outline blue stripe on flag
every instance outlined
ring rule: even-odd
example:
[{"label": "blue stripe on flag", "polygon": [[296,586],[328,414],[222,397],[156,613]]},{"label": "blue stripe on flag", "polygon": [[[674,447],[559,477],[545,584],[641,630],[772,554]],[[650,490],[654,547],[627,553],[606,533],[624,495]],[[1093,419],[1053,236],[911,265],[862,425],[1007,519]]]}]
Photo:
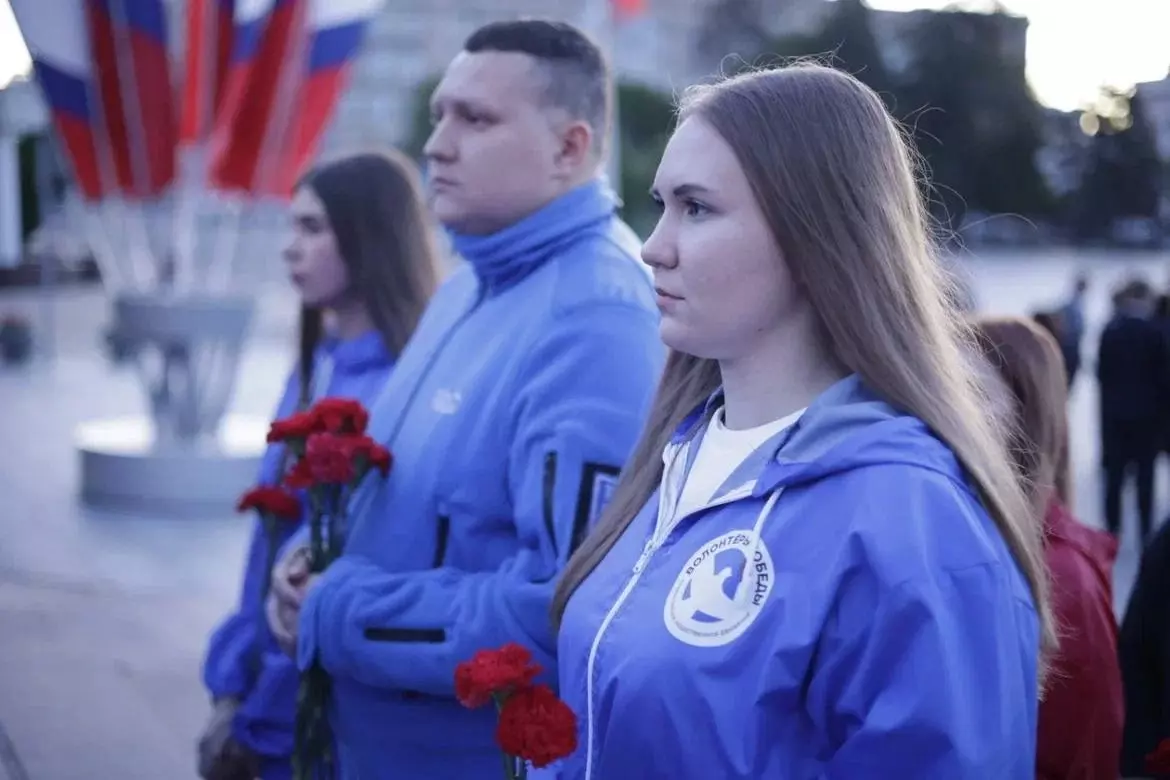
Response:
[{"label": "blue stripe on flag", "polygon": [[353,59],[361,45],[368,20],[359,21],[322,29],[314,33],[310,49],[309,66],[309,73],[341,67]]},{"label": "blue stripe on flag", "polygon": [[88,0],[90,5],[101,12],[114,23],[124,20],[130,29],[149,36],[164,46],[168,44],[166,28],[166,13],[161,0]]},{"label": "blue stripe on flag", "polygon": [[127,23],[134,31],[148,35],[165,47],[168,43],[166,13],[161,0],[122,0]]},{"label": "blue stripe on flag", "polygon": [[63,112],[83,121],[90,121],[88,86],[84,80],[39,61],[33,61],[35,73],[50,106],[53,110]]}]

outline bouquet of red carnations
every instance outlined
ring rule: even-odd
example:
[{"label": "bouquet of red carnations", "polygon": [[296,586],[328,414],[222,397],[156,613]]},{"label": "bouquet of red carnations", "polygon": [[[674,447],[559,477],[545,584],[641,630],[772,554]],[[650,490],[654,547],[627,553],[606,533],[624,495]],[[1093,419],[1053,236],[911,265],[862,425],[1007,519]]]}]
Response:
[{"label": "bouquet of red carnations", "polygon": [[[267,441],[284,443],[295,460],[284,478],[284,486],[292,490],[303,490],[309,507],[310,573],[322,573],[343,551],[346,532],[346,508],[353,492],[371,470],[387,474],[391,464],[390,452],[365,434],[369,414],[359,401],[327,397],[308,409],[272,423]],[[298,697],[293,766],[295,780],[332,780],[336,774],[332,738],[326,715],[330,686],[326,671],[315,661],[302,675]]]},{"label": "bouquet of red carnations", "polygon": [[455,690],[458,700],[467,708],[477,708],[493,702],[499,715],[495,738],[502,751],[505,776],[508,780],[522,780],[528,777],[528,766],[542,768],[573,753],[577,746],[577,726],[575,714],[547,685],[532,683],[542,668],[532,660],[531,653],[520,644],[510,643],[496,650],[482,650],[455,669]]}]

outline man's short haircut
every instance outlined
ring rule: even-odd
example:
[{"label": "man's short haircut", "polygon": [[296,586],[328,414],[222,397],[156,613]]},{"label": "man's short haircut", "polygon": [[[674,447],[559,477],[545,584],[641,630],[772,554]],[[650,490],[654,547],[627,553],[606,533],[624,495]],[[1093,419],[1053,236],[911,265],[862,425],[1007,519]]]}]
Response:
[{"label": "man's short haircut", "polygon": [[610,128],[611,107],[610,70],[605,57],[597,44],[580,29],[566,22],[538,19],[522,19],[489,23],[473,32],[464,43],[464,50],[469,53],[489,51],[522,53],[534,58],[544,80],[542,97],[547,104],[563,109],[574,119],[588,121],[594,132],[594,149],[600,155],[606,149]]}]

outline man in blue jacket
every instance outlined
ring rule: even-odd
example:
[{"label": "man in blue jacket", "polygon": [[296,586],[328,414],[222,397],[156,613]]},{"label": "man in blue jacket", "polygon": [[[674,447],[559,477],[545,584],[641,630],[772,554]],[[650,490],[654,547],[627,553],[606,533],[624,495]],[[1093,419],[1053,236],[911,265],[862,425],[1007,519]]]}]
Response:
[{"label": "man in blue jacket", "polygon": [[277,570],[269,613],[274,632],[296,642],[302,668],[317,659],[333,678],[332,722],[345,778],[484,778],[501,772],[493,709],[464,710],[453,697],[453,669],[477,651],[516,641],[527,647],[555,681],[555,643],[547,613],[556,577],[572,550],[601,509],[640,432],[664,359],[652,282],[637,258],[640,242],[615,214],[617,202],[601,177],[610,120],[610,75],[601,51],[579,31],[563,23],[530,20],[490,24],[474,33],[448,68],[431,101],[434,127],[425,149],[434,211],[449,232],[456,252],[465,262],[438,292],[372,412],[371,434],[391,449],[395,463],[386,481],[369,480],[349,507],[350,534],[345,555],[308,587],[297,615],[297,556],[291,553]]}]

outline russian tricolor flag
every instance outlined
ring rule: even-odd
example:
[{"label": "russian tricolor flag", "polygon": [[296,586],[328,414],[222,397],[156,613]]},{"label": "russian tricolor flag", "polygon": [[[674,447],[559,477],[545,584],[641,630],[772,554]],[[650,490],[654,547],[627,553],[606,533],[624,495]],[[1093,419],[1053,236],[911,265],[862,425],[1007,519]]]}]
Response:
[{"label": "russian tricolor flag", "polygon": [[370,22],[383,5],[383,0],[310,0],[309,35],[307,71],[302,88],[297,93],[298,103],[283,157],[283,162],[269,188],[273,194],[282,195],[291,193],[296,181],[315,155],[318,144],[345,86],[354,61],[360,49]]},{"label": "russian tricolor flag", "polygon": [[226,82],[233,44],[233,28],[234,0],[186,0],[185,67],[183,80],[179,142],[193,144],[207,140],[224,100]]},{"label": "russian tricolor flag", "polygon": [[341,92],[370,20],[383,5],[384,0],[237,0],[235,40],[226,101],[214,132],[210,174],[212,183],[220,189],[286,196],[313,154]]},{"label": "russian tricolor flag", "polygon": [[95,130],[94,72],[87,33],[85,0],[57,0],[51,3],[40,0],[10,0],[10,4],[33,61],[36,75],[84,198],[96,201],[106,194],[101,173],[101,153]]},{"label": "russian tricolor flag", "polygon": [[160,0],[88,0],[86,4],[88,27],[106,135],[112,155],[115,178],[121,193],[131,197],[143,198],[161,194],[175,179],[175,147],[176,133],[165,8]]},{"label": "russian tricolor flag", "polygon": [[227,77],[225,98],[212,132],[208,176],[213,186],[230,191],[254,192],[263,188],[263,179],[278,146],[282,133],[281,124],[288,124],[301,69],[299,62],[304,58],[306,0],[239,0],[235,8],[233,49]]}]

